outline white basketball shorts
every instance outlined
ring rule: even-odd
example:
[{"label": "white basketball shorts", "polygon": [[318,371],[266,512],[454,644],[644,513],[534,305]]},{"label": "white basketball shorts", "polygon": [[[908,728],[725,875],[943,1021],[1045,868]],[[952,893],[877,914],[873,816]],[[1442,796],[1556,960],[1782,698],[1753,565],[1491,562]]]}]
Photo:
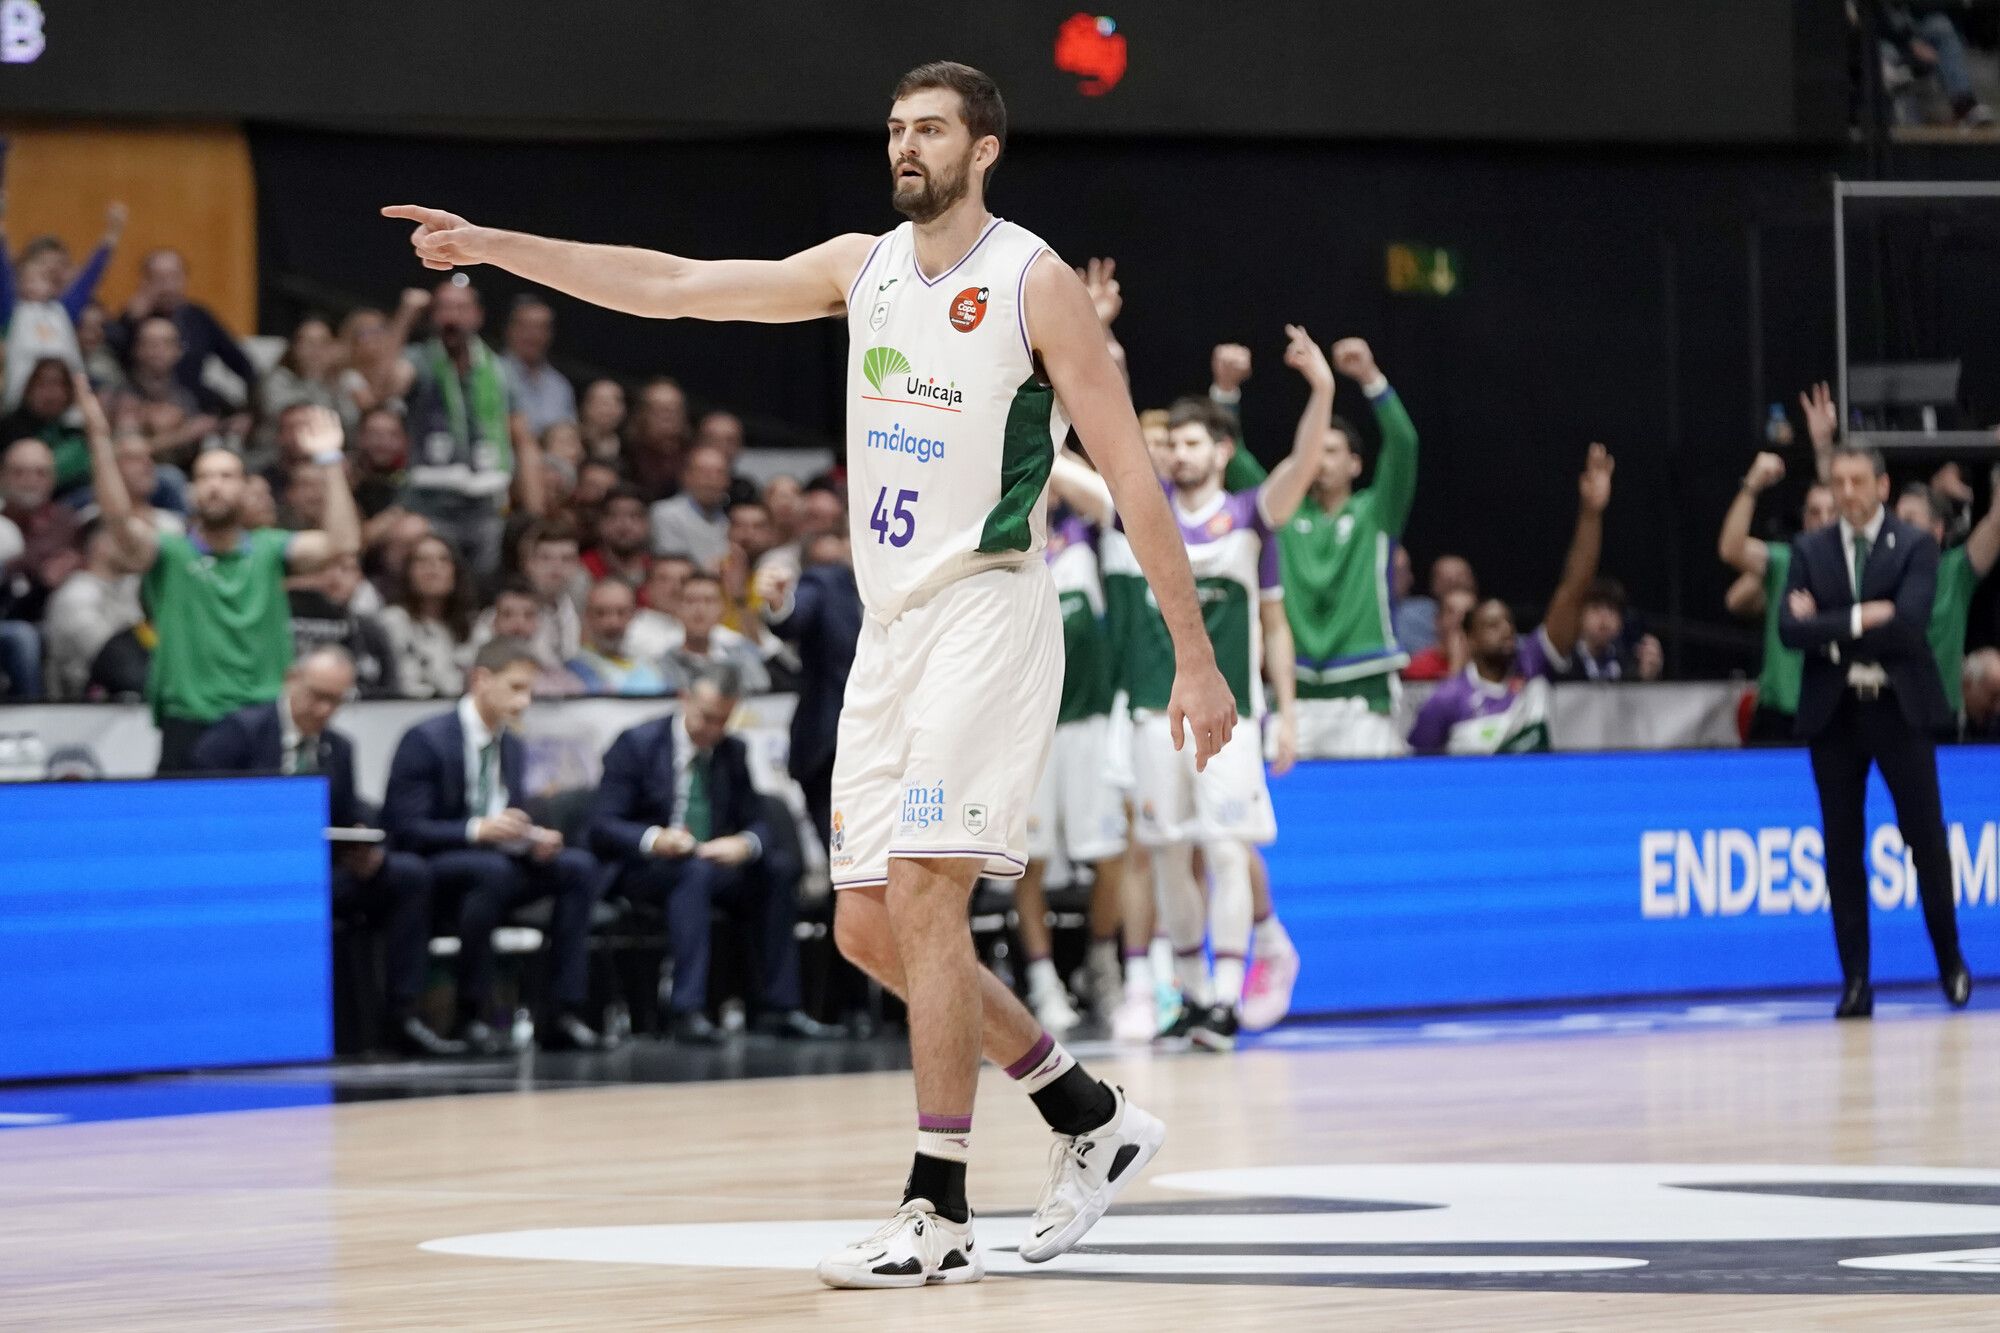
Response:
[{"label": "white basketball shorts", "polygon": [[1045,563],[1038,557],[1014,568],[984,571],[949,585],[887,623],[867,616],[860,632],[840,719],[832,791],[830,870],[835,889],[886,884],[891,858],[981,857],[986,876],[1018,878],[1028,860],[1027,831],[1033,795],[1051,747],[1064,671],[1064,646],[1058,601]]},{"label": "white basketball shorts", "polygon": [[1135,717],[1134,747],[1136,835],[1142,846],[1155,847],[1172,843],[1229,840],[1264,846],[1276,840],[1276,825],[1267,786],[1258,725],[1253,719],[1239,717],[1230,739],[1199,773],[1195,767],[1195,748],[1191,735],[1182,750],[1174,750],[1168,716],[1163,713],[1142,713]]},{"label": "white basketball shorts", "polygon": [[1029,856],[1036,860],[1052,860],[1059,850],[1072,865],[1085,865],[1124,855],[1127,833],[1122,792],[1110,781],[1109,762],[1110,717],[1099,715],[1057,725],[1050,755],[1032,804],[1028,834]]}]

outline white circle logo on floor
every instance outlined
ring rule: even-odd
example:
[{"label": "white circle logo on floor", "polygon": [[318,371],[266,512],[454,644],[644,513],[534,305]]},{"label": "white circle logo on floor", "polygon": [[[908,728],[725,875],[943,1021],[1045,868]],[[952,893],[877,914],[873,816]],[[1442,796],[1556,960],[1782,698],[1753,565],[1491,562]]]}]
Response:
[{"label": "white circle logo on floor", "polygon": [[[1413,1165],[1321,1165],[1169,1174],[1151,1183],[1195,1198],[1118,1206],[1075,1251],[1042,1265],[1026,1264],[1015,1251],[1028,1227],[1025,1215],[980,1215],[975,1229],[991,1275],[1123,1281],[1726,1293],[2000,1292],[2000,1170],[1881,1167],[1437,1163]],[[430,1241],[421,1248],[433,1253],[499,1259],[810,1270],[823,1255],[875,1229],[880,1218],[571,1228],[490,1233]]]}]

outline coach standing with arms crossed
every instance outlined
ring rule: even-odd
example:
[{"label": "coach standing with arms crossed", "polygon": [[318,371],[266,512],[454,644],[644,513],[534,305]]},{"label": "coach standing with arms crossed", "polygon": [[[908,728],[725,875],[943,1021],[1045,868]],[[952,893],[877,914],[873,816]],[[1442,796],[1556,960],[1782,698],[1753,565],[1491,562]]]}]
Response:
[{"label": "coach standing with arms crossed", "polygon": [[1953,722],[1927,635],[1941,553],[1933,538],[1887,511],[1889,483],[1881,454],[1845,444],[1834,452],[1830,478],[1840,520],[1797,539],[1779,628],[1782,643],[1805,653],[1797,720],[1797,735],[1808,743],[1822,810],[1828,890],[1844,982],[1836,1018],[1869,1017],[1874,999],[1869,980],[1869,900],[1864,863],[1866,782],[1871,764],[1879,766],[1895,805],[1899,828],[1915,862],[1924,914],[1946,996],[1955,1009],[1968,1003],[1972,980],[1958,949],[1950,852],[1941,808],[1934,738]]}]

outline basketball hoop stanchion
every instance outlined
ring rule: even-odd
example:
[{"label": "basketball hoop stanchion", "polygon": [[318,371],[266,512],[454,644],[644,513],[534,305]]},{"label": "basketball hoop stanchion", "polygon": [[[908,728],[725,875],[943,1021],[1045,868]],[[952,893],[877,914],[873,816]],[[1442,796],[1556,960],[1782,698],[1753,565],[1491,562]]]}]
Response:
[{"label": "basketball hoop stanchion", "polygon": [[[1952,181],[1850,181],[1835,177],[1832,182],[1835,299],[1836,303],[1837,393],[1840,427],[1845,435],[1852,418],[1847,267],[1847,209],[1849,200],[1869,200],[1922,207],[1926,202],[1982,199],[2000,202],[2000,182]],[[1850,440],[1885,452],[1982,453],[2000,455],[2000,439],[1986,430],[1927,430],[1883,429],[1852,432]]]}]

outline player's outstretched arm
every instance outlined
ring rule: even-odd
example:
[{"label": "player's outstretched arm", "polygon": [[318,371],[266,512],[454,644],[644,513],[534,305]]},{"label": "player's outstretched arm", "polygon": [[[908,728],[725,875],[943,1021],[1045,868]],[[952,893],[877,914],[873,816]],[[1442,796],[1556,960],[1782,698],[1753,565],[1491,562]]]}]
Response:
[{"label": "player's outstretched arm", "polygon": [[1067,414],[1110,492],[1135,556],[1152,588],[1175,645],[1176,676],[1168,711],[1177,747],[1192,730],[1198,767],[1227,743],[1236,722],[1235,700],[1215,663],[1183,541],[1150,462],[1126,386],[1105,345],[1102,327],[1082,280],[1049,255],[1034,264],[1026,284],[1028,335]]},{"label": "player's outstretched arm", "polygon": [[425,267],[440,270],[487,263],[547,287],[610,309],[647,317],[763,322],[798,322],[838,314],[844,309],[846,294],[877,238],[861,234],[843,235],[781,260],[694,260],[638,248],[573,242],[477,226],[449,212],[413,205],[385,206],[383,216],[417,222],[411,244]]},{"label": "player's outstretched arm", "polygon": [[1287,325],[1288,346],[1284,356],[1285,364],[1303,375],[1309,388],[1309,399],[1296,427],[1293,449],[1259,488],[1259,502],[1266,521],[1275,529],[1289,522],[1319,476],[1327,434],[1331,427],[1336,382],[1329,360],[1302,326]]}]

